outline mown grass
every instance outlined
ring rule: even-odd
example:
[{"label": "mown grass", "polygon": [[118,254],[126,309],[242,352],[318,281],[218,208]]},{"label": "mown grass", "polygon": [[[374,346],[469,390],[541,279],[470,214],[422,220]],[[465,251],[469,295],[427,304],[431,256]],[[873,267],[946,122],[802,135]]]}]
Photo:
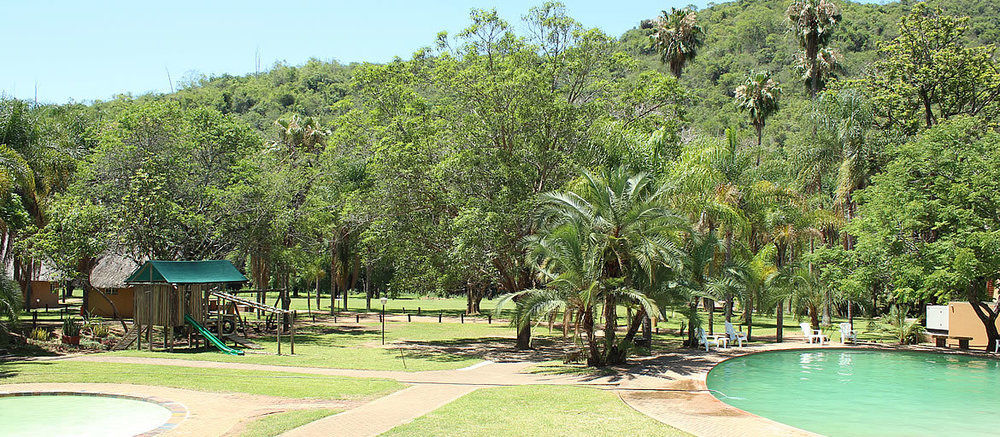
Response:
[{"label": "mown grass", "polygon": [[286,372],[270,372],[224,369],[192,368],[135,364],[63,361],[20,361],[0,365],[0,384],[29,383],[111,383],[162,386],[210,392],[234,392],[294,398],[337,399],[369,399],[379,397],[404,387],[396,381],[382,379],[339,377]]},{"label": "mown grass", "polygon": [[307,409],[303,410],[296,410],[273,414],[268,415],[249,423],[239,436],[243,437],[270,437],[279,435],[287,431],[334,414],[338,413],[343,410],[331,409]]},{"label": "mown grass", "polygon": [[[277,343],[274,335],[254,339],[268,355],[250,352],[243,356],[224,355],[213,349],[192,350],[178,347],[174,353],[139,351],[108,352],[109,355],[168,358],[277,365],[355,369],[415,371],[456,369],[479,363],[483,358],[473,353],[446,352],[441,350],[449,345],[481,342],[490,339],[505,339],[513,336],[514,330],[504,323],[442,323],[416,322],[390,322],[386,324],[386,346],[381,346],[381,325],[377,323],[363,323],[359,325],[311,326],[299,329],[296,334],[295,355],[288,355],[290,348],[287,335],[282,337],[282,356],[276,355]],[[393,342],[417,343],[396,347],[392,346]]]},{"label": "mown grass", "polygon": [[688,434],[661,423],[630,408],[613,392],[587,388],[560,386],[518,386],[512,387],[481,389],[469,394],[407,424],[397,427],[382,435],[387,436],[459,436],[482,435],[529,436],[545,435],[550,436],[610,436],[633,435],[684,436]]}]

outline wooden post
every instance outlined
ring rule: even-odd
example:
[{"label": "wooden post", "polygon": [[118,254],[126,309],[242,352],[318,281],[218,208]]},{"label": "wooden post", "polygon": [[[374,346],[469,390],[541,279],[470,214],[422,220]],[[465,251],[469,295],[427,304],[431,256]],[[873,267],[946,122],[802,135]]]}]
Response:
[{"label": "wooden post", "polygon": [[147,322],[147,342],[148,350],[151,352],[153,348],[152,343],[152,333],[155,322],[152,321],[152,294],[153,288],[149,285],[149,289],[146,293]]},{"label": "wooden post", "polygon": [[222,299],[217,299],[217,329],[218,337],[222,342],[223,332],[223,320],[222,303]]},{"label": "wooden post", "polygon": [[[175,309],[174,306],[174,299],[175,293],[170,292],[173,290],[168,289],[167,297],[166,301],[167,305],[167,326],[164,327],[165,332],[164,333],[164,349],[173,352],[173,318]],[[169,344],[168,341],[168,332],[169,334]]]},{"label": "wooden post", "polygon": [[275,317],[278,321],[277,326],[277,355],[281,356],[281,336],[283,324],[283,320],[279,319],[281,318]]},{"label": "wooden post", "polygon": [[297,311],[293,311],[291,315],[290,330],[290,354],[294,356],[294,345],[295,321],[297,317]]}]

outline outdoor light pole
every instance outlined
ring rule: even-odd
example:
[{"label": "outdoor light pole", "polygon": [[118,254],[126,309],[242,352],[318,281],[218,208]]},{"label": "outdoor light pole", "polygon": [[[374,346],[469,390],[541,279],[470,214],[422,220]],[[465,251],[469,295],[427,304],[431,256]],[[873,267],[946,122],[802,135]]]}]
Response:
[{"label": "outdoor light pole", "polygon": [[388,298],[387,297],[383,295],[380,299],[382,306],[382,318],[381,316],[382,322],[382,345],[386,344],[385,343],[385,306],[388,300]]}]

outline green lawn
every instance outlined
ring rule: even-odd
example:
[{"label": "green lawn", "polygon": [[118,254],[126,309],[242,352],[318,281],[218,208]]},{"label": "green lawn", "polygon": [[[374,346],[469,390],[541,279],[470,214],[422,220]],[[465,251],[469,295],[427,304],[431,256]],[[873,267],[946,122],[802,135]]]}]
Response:
[{"label": "green lawn", "polygon": [[[429,315],[436,316],[440,313],[447,317],[456,317],[465,312],[467,306],[465,297],[450,297],[446,298],[432,297],[425,297],[414,295],[406,295],[388,300],[385,309],[388,314],[396,314]],[[330,305],[330,298],[328,293],[321,296],[320,307],[317,311],[315,295],[312,295],[312,300],[307,303],[307,298],[305,292],[300,292],[298,298],[292,297],[290,308],[304,313],[308,308],[319,313],[329,313]],[[347,311],[354,312],[369,312],[367,308],[364,294],[349,294]],[[481,303],[482,317],[486,318],[486,313],[492,312],[495,307],[496,300],[490,300],[484,299]],[[380,300],[372,298],[370,312],[377,313],[382,310]],[[275,305],[277,302],[278,292],[269,292],[267,299],[267,305]],[[344,311],[342,297],[336,301],[337,311]],[[240,294],[247,298],[253,298],[253,294]]]},{"label": "green lawn", "polygon": [[279,435],[287,431],[306,424],[340,412],[343,410],[329,409],[307,409],[305,410],[294,410],[281,413],[271,414],[250,423],[249,423],[241,434],[241,437],[270,437]]},{"label": "green lawn", "polygon": [[235,392],[296,398],[337,399],[369,399],[379,397],[403,388],[402,384],[392,380],[327,376],[285,372],[268,372],[222,369],[188,368],[170,366],[66,361],[23,361],[3,364],[0,368],[0,384],[31,383],[117,383],[174,387],[212,392]]},{"label": "green lawn", "polygon": [[[112,355],[169,358],[295,366],[382,370],[396,370],[415,371],[457,369],[480,362],[482,357],[472,354],[444,353],[441,349],[466,343],[476,343],[489,339],[512,341],[514,330],[504,323],[488,324],[484,322],[459,324],[453,323],[419,322],[391,322],[386,325],[386,343],[398,341],[418,343],[430,349],[422,350],[381,346],[381,326],[376,323],[335,327],[315,326],[301,328],[296,334],[296,355],[269,355],[248,353],[243,356],[224,355],[213,349],[194,351],[178,348],[175,353],[138,351],[133,350],[106,353]],[[276,342],[273,336],[255,339],[270,354],[276,353]],[[283,337],[282,352],[286,354],[290,351],[287,337]],[[543,328],[536,328],[537,333],[548,332]]]},{"label": "green lawn", "polygon": [[427,435],[442,436],[505,435],[518,436],[575,436],[580,435],[597,436],[644,435],[669,436],[679,436],[687,434],[661,423],[630,408],[613,392],[587,388],[560,386],[520,386],[498,388],[480,389],[411,422],[397,427],[382,435],[391,436]]}]

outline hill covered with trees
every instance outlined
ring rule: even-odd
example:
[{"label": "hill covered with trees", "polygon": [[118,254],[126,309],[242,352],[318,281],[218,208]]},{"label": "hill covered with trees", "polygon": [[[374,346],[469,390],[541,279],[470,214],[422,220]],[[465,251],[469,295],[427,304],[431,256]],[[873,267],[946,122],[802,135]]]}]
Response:
[{"label": "hill covered with trees", "polygon": [[[592,364],[622,361],[646,318],[668,306],[684,309],[694,327],[698,304],[725,301],[727,320],[740,315],[751,328],[754,313],[807,313],[817,325],[836,313],[879,312],[891,305],[961,298],[975,302],[985,322],[1000,310],[982,305],[987,283],[998,276],[996,216],[988,191],[973,190],[992,163],[976,161],[979,174],[956,167],[952,179],[926,174],[940,155],[973,144],[954,156],[995,156],[1000,74],[992,43],[1000,33],[997,6],[984,0],[860,4],[833,0],[765,0],[724,3],[698,11],[673,9],[658,17],[636,17],[636,27],[619,37],[576,23],[560,3],[546,3],[530,10],[516,27],[492,11],[473,10],[468,28],[454,35],[440,34],[409,59],[382,64],[338,64],[313,60],[301,66],[278,65],[260,74],[196,79],[170,94],[127,96],[91,104],[34,106],[9,99],[1,105],[3,255],[23,284],[44,264],[83,282],[99,258],[113,253],[137,259],[231,258],[261,288],[318,288],[347,300],[347,291],[467,294],[471,313],[485,294],[506,294],[522,326],[561,307],[591,334],[603,320],[604,344],[590,343]],[[616,341],[617,303],[635,309],[623,336]],[[949,200],[898,215],[930,198]],[[520,329],[519,344],[527,347],[527,330]]]}]

